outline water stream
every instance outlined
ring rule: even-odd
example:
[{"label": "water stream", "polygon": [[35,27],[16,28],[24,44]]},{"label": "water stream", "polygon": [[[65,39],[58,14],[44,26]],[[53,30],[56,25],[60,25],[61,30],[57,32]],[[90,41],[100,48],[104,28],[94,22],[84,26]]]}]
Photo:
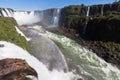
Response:
[{"label": "water stream", "polygon": [[83,79],[84,80],[120,80],[120,70],[116,67],[106,62],[102,59],[100,58],[94,53],[85,48],[78,44],[74,41],[64,36],[58,35],[47,31],[43,29],[39,26],[35,26],[32,28],[36,30],[43,36],[45,36],[53,40],[58,46],[61,51],[62,51],[66,58],[69,66],[70,70],[74,70],[74,72],[80,74],[78,75],[82,75]]}]

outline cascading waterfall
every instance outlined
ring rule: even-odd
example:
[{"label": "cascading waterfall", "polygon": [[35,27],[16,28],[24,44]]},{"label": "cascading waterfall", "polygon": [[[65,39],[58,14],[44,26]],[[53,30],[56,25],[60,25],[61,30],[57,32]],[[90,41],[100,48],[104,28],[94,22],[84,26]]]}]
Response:
[{"label": "cascading waterfall", "polygon": [[90,6],[88,6],[87,12],[86,16],[89,16],[90,8]]},{"label": "cascading waterfall", "polygon": [[52,26],[54,27],[58,27],[59,25],[59,21],[60,13],[60,9],[58,9],[54,11],[53,18],[53,22]]},{"label": "cascading waterfall", "polygon": [[7,17],[12,17],[16,20],[19,25],[31,25],[38,22],[41,22],[50,27],[58,27],[59,25],[60,10],[61,9],[51,9],[39,11],[40,10],[36,11],[12,11],[12,9],[4,8],[0,8],[0,16]]},{"label": "cascading waterfall", "polygon": [[13,17],[12,12],[11,14],[11,10],[7,9],[5,9],[6,13],[8,17]]},{"label": "cascading waterfall", "polygon": [[9,17],[13,17],[13,13],[12,9],[5,8],[1,8],[0,11],[0,16]]},{"label": "cascading waterfall", "polygon": [[[86,32],[88,22],[87,20],[83,29],[83,34],[87,33]],[[89,17],[90,7],[89,5],[88,7],[86,16]]]},{"label": "cascading waterfall", "polygon": [[88,22],[86,21],[85,25],[83,29],[83,34],[87,33],[86,32]]},{"label": "cascading waterfall", "polygon": [[7,13],[6,13],[5,9],[2,9],[1,11],[4,16],[4,17],[8,17]]},{"label": "cascading waterfall", "polygon": [[101,15],[105,14],[104,13],[103,11],[104,9],[104,5],[102,5],[101,11]]},{"label": "cascading waterfall", "polygon": [[[83,32],[81,33],[85,34],[87,27],[88,22],[87,20],[83,29]],[[88,6],[87,12],[86,16],[89,17],[90,10],[90,6]]]},{"label": "cascading waterfall", "polygon": [[41,11],[43,14],[39,14],[40,17],[42,17],[41,22],[42,22],[48,26],[49,27],[58,27],[59,25],[59,21],[60,13],[60,9],[50,9]]},{"label": "cascading waterfall", "polygon": [[25,25],[23,24],[30,25],[32,24],[40,21],[39,17],[36,15],[35,15],[34,11],[26,12],[28,11],[16,11],[18,12],[14,12],[14,17],[15,19],[19,25]]},{"label": "cascading waterfall", "polygon": [[90,51],[84,48],[78,44],[74,41],[64,36],[57,35],[50,32],[46,31],[43,32],[44,31],[40,28],[36,28],[32,27],[35,29],[39,30],[40,33],[42,31],[42,35],[48,37],[53,40],[55,41],[55,42],[59,47],[62,51],[66,57],[69,64],[71,64],[68,66],[74,66],[70,68],[75,69],[77,67],[76,73],[77,71],[81,76],[82,74],[83,80],[120,80],[120,71],[117,67],[113,66],[110,64],[106,62],[97,56],[97,55]]},{"label": "cascading waterfall", "polygon": [[38,79],[37,79],[34,77],[33,76],[32,80],[78,80],[76,79],[80,77],[76,75],[75,75],[71,72],[65,73],[62,71],[52,70],[54,71],[49,71],[45,65],[36,58],[26,51],[19,47],[11,43],[6,42],[4,41],[0,41],[0,45],[4,45],[4,47],[0,47],[0,54],[1,52],[0,56],[0,60],[2,59],[9,58],[13,58],[24,59],[34,70],[35,68],[35,72],[36,71],[38,75]]}]

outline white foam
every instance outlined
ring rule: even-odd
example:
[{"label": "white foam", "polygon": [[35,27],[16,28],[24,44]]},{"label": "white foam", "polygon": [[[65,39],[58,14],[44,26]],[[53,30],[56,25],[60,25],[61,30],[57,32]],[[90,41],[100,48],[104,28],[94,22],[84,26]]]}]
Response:
[{"label": "white foam", "polygon": [[[68,50],[69,52],[67,53],[72,54],[72,58],[71,56],[72,61],[79,62],[78,61],[80,62],[78,63],[80,67],[81,67],[84,72],[86,72],[91,75],[94,79],[99,80],[120,80],[120,71],[117,67],[110,64],[106,62],[95,54],[95,53],[92,52],[78,44],[74,41],[64,36],[58,35],[44,30],[44,33],[42,33],[42,35],[48,37],[53,40],[57,42],[67,51]],[[36,26],[32,28],[36,29],[40,32],[42,32],[43,29],[39,28],[40,27],[42,26],[38,26],[38,27],[37,29],[37,26]],[[73,58],[77,55],[80,58],[77,58],[77,61]],[[98,74],[95,73],[98,72]]]},{"label": "white foam", "polygon": [[4,17],[8,17],[8,16],[4,10],[2,9],[1,11]]},{"label": "white foam", "polygon": [[19,30],[17,26],[15,26],[17,32],[22,36],[28,41],[32,40],[31,39],[26,37],[23,32]]},{"label": "white foam", "polygon": [[25,25],[23,24],[29,25],[40,21],[40,19],[36,16],[34,15],[34,11],[33,11],[29,13],[27,12],[14,12],[14,17],[18,24],[21,25]]},{"label": "white foam", "polygon": [[6,13],[7,11],[8,17],[13,17],[11,12],[7,9],[5,8]]},{"label": "white foam", "polygon": [[75,78],[80,76],[76,76],[71,72],[65,73],[61,71],[62,72],[55,71],[57,70],[52,71],[49,71],[45,65],[38,60],[33,56],[26,51],[19,47],[11,43],[3,41],[0,41],[0,46],[1,44],[5,46],[4,47],[0,47],[0,59],[11,58],[25,59],[30,66],[35,69],[38,74],[38,76],[39,80],[78,80]]}]

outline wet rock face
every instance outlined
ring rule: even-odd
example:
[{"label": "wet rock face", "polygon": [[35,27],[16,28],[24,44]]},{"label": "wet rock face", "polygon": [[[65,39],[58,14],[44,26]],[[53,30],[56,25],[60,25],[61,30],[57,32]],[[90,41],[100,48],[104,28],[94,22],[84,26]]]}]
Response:
[{"label": "wet rock face", "polygon": [[0,80],[27,80],[27,77],[25,76],[30,75],[37,77],[37,75],[36,71],[32,68],[23,60],[19,59],[14,59],[8,58],[6,59],[0,60]]}]

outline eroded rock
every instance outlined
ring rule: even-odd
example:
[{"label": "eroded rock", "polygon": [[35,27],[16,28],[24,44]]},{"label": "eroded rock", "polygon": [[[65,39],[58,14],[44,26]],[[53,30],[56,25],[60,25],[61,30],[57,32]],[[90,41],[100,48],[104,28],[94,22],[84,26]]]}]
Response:
[{"label": "eroded rock", "polygon": [[0,60],[0,80],[27,80],[27,77],[25,76],[30,75],[37,77],[37,75],[36,71],[27,64],[25,60],[17,59],[8,58],[6,59]]}]

